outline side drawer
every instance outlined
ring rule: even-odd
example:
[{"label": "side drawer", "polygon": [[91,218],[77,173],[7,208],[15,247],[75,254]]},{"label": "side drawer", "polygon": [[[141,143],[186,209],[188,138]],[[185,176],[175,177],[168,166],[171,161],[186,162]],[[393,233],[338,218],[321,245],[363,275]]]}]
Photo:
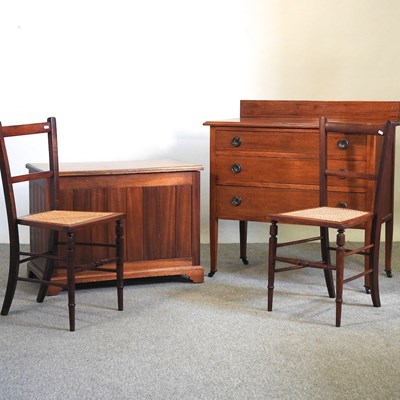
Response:
[{"label": "side drawer", "polygon": [[328,152],[329,158],[334,159],[343,159],[362,160],[366,160],[367,156],[367,139],[366,135],[348,135],[328,134]]},{"label": "side drawer", "polygon": [[[319,185],[319,161],[315,159],[297,159],[266,157],[252,157],[237,155],[230,155],[228,156],[218,156],[216,163],[217,184],[250,184],[276,183],[287,184],[296,184]],[[336,171],[345,170],[359,172],[366,172],[366,161],[334,160],[328,161],[328,168]],[[328,184],[338,186],[365,187],[365,181],[352,179],[344,179],[337,177],[329,177]]]},{"label": "side drawer", "polygon": [[[319,192],[317,188],[313,189],[275,188],[240,187],[230,186],[217,186],[216,195],[216,217],[224,219],[249,220],[256,221],[265,221],[265,215],[269,213],[290,211],[295,209],[317,207],[319,202]],[[349,208],[366,209],[366,199],[365,192],[345,192],[333,189],[329,191],[329,206],[337,206],[341,203]]]}]

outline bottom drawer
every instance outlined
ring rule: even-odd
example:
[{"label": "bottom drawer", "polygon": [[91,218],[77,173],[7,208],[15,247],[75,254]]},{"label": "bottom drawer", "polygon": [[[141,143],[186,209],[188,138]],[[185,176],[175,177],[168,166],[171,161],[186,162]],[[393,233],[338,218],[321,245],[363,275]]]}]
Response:
[{"label": "bottom drawer", "polygon": [[[216,218],[258,221],[265,222],[265,215],[269,213],[284,212],[304,208],[318,207],[319,201],[319,191],[310,189],[266,188],[229,186],[217,186],[216,193]],[[364,192],[348,192],[329,190],[329,199],[328,206],[335,206],[344,205],[350,208],[365,210],[366,206],[366,197]]]}]

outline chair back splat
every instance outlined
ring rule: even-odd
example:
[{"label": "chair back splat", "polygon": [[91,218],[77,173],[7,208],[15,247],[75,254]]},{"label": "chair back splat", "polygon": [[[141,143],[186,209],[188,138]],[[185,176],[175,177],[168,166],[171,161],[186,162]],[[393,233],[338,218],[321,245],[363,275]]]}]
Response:
[{"label": "chair back splat", "polygon": [[[336,327],[341,326],[341,320],[344,284],[355,279],[364,277],[367,293],[371,294],[372,302],[375,307],[380,307],[378,271],[381,228],[383,223],[393,218],[392,213],[392,175],[395,129],[400,123],[391,121],[381,124],[369,124],[328,121],[327,117],[320,117],[319,124],[320,160],[319,165],[320,188],[319,207],[267,215],[267,219],[271,221],[268,264],[268,310],[272,312],[275,272],[278,272],[308,267],[323,269],[329,297],[336,299]],[[356,136],[378,152],[379,156],[373,170],[367,170],[363,163],[351,162],[344,168],[335,171],[333,161],[341,158],[337,154],[337,149],[347,148],[351,136]],[[330,187],[337,184],[337,179],[346,179],[349,186],[359,191],[366,187],[373,187],[374,199],[365,199],[357,204],[357,208],[349,209],[346,204],[334,204],[330,198]],[[311,238],[304,238],[284,243],[278,243],[278,224],[306,225],[319,228],[319,235]],[[277,252],[278,248],[306,243],[319,240],[321,252],[321,260],[305,260],[300,254],[296,257],[285,257]],[[354,249],[346,248],[345,229],[365,229],[365,242],[363,246]],[[366,258],[363,271],[353,274],[349,277],[344,278],[345,259],[352,255],[360,255]],[[336,246],[331,248],[328,230],[332,228],[337,230]],[[335,262],[331,262],[330,253],[333,249],[336,253]],[[332,271],[336,271],[336,289],[334,283]],[[291,265],[285,267],[282,263]],[[332,153],[335,148],[336,156]]]},{"label": "chair back splat", "polygon": [[[7,315],[14,297],[18,281],[36,282],[40,285],[37,301],[41,303],[44,299],[49,285],[60,286],[68,290],[69,326],[71,331],[75,331],[75,291],[76,273],[86,270],[108,271],[116,274],[118,309],[123,310],[123,264],[124,258],[123,221],[125,217],[125,213],[100,210],[91,210],[73,211],[60,209],[59,182],[59,168],[56,121],[55,117],[50,117],[45,122],[8,126],[0,126],[0,166],[7,214],[10,246],[9,267],[9,273],[5,297],[1,311],[1,315]],[[23,139],[29,137],[44,137],[48,154],[48,170],[22,174],[13,174],[11,166],[9,149],[14,148],[11,144],[17,138]],[[37,213],[23,216],[18,215],[18,210],[14,188],[16,184],[33,181],[40,180],[45,184],[47,209]],[[42,251],[32,248],[28,251],[21,251],[19,230],[20,226],[28,226],[33,234],[42,234],[48,236],[48,247]],[[98,243],[88,242],[82,243],[76,240],[81,230],[91,229],[104,226],[115,231],[114,240],[110,242]],[[42,276],[21,277],[19,271],[20,264],[39,258],[44,260],[45,266]],[[84,247],[88,255],[93,253],[89,250],[94,247],[102,247],[104,256],[100,260],[92,259],[84,265],[76,265],[75,260],[76,247]],[[55,268],[66,270],[66,276],[65,283],[50,281]],[[19,155],[26,153],[21,151]]]}]

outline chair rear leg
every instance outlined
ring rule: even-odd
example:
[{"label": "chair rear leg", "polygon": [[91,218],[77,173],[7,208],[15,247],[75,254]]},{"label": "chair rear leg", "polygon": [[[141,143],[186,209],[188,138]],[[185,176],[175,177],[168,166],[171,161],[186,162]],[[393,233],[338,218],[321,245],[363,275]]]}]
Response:
[{"label": "chair rear leg", "polygon": [[9,272],[7,286],[2,308],[1,315],[8,315],[9,310],[11,306],[14,296],[17,284],[17,279],[19,275],[19,244],[10,244],[9,268]]},{"label": "chair rear leg", "polygon": [[392,270],[392,258],[393,236],[393,215],[385,224],[385,271],[386,275],[390,278],[393,277]]},{"label": "chair rear leg", "polygon": [[[46,261],[46,265],[42,278],[42,280],[46,281],[50,281],[53,273],[53,267],[50,262],[50,260]],[[49,284],[41,284],[39,290],[38,294],[36,299],[38,303],[42,303],[47,294]]]},{"label": "chair rear leg", "polygon": [[[46,281],[50,281],[52,277],[54,269],[54,261],[50,259],[47,259],[45,269],[43,273],[42,280]],[[49,241],[49,249],[50,254],[55,255],[57,246],[58,236],[58,232],[51,231]],[[42,303],[47,293],[48,288],[49,284],[41,284],[39,290],[37,297],[37,302]]]},{"label": "chair rear leg", "polygon": [[278,227],[276,222],[272,221],[270,228],[269,248],[268,259],[268,305],[267,310],[272,312],[273,302],[274,279],[275,273],[276,255],[277,241]]},{"label": "chair rear leg", "polygon": [[[327,265],[331,265],[331,261],[329,247],[329,233],[328,228],[320,227],[321,242],[320,243],[321,247],[321,251],[322,259]],[[329,297],[331,298],[335,298],[335,292],[333,276],[331,269],[324,269],[325,279]]]},{"label": "chair rear leg", "polygon": [[370,292],[372,301],[374,307],[379,307],[381,306],[379,290],[379,241],[376,241],[370,253],[370,264],[372,267],[372,273],[370,279]]}]

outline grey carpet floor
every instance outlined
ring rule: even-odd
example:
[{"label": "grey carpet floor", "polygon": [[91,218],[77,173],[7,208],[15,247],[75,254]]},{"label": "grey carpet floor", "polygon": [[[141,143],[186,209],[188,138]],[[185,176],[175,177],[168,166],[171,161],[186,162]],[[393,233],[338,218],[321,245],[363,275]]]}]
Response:
[{"label": "grey carpet floor", "polygon": [[[394,277],[390,279],[380,273],[382,308],[373,308],[359,280],[346,284],[341,328],[334,327],[335,311],[334,301],[328,298],[321,270],[306,270],[277,274],[273,313],[266,312],[266,245],[256,244],[249,245],[249,265],[243,265],[238,257],[238,244],[228,244],[219,246],[219,270],[213,278],[205,277],[204,284],[194,284],[181,277],[130,281],[125,287],[125,311],[116,312],[116,291],[113,287],[81,288],[77,294],[77,331],[69,333],[66,292],[47,298],[42,305],[35,302],[37,287],[28,283],[20,282],[9,316],[0,316],[0,399],[161,399],[308,399],[400,399],[400,246],[397,242],[394,257]],[[7,262],[7,245],[0,247],[0,300],[4,296]],[[208,245],[202,245],[202,263],[207,274],[209,264]]]}]

